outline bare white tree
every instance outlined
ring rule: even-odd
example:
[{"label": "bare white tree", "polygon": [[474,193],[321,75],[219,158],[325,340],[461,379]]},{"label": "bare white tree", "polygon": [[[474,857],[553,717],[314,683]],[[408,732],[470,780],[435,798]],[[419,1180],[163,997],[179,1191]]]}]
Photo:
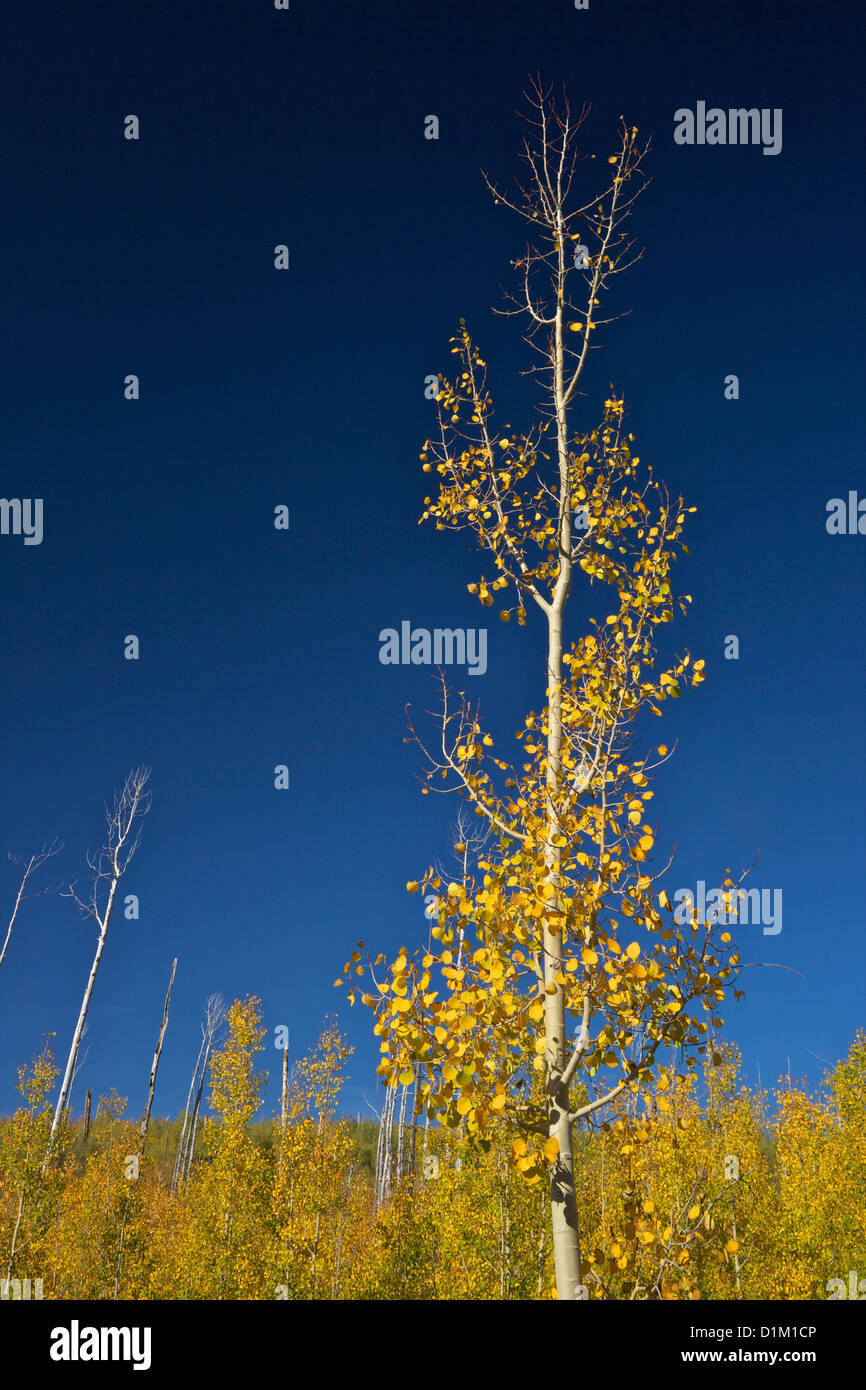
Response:
[{"label": "bare white tree", "polygon": [[73,883],[63,896],[72,897],[84,915],[93,918],[98,928],[97,945],[73,1037],[53,1120],[45,1162],[47,1166],[65,1106],[74,1071],[95,980],[104,949],[119,884],[138,846],[140,838],[140,821],[150,808],[151,796],[145,789],[151,771],[142,765],[128,774],[120,794],[114,797],[113,808],[106,810],[108,831],[106,843],[95,857],[88,856],[88,864],[94,874],[90,897],[86,900],[79,897]]},{"label": "bare white tree", "polygon": [[147,1101],[140,1127],[141,1153],[143,1153],[155,1091],[156,1078],[168,1020],[170,1001],[175,975],[178,958],[174,958],[164,1006],[164,1011],[151,1069]]},{"label": "bare white tree", "polygon": [[[55,890],[50,886],[34,892],[27,892],[28,883],[42,864],[55,855],[63,848],[63,842],[54,841],[50,846],[44,845],[38,853],[32,854],[24,866],[23,874],[19,886],[0,955],[0,966],[2,966],[9,944],[15,922],[22,902],[28,898],[39,896]],[[21,865],[21,858],[10,853],[8,857],[13,864]]]},{"label": "bare white tree", "polygon": [[[77,1057],[67,1093],[64,1109],[64,1114],[69,1113],[74,1086],[78,1075],[85,1064],[90,1050],[89,1045],[82,1054],[79,1046],[79,1053]],[[89,1027],[86,1023],[82,1031],[81,1042],[83,1042]]]},{"label": "bare white tree", "polygon": [[203,1088],[209,1057],[218,1033],[224,1021],[226,1012],[222,996],[218,992],[208,998],[205,1008],[205,1019],[202,1025],[202,1041],[191,1081],[173,1175],[172,1192],[176,1190],[181,1179],[187,1180],[191,1167]]}]

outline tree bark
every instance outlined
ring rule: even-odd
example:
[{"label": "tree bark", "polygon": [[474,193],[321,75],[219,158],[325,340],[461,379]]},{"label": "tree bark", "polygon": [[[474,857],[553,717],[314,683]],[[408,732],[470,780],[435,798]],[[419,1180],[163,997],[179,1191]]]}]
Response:
[{"label": "tree bark", "polygon": [[[582,1282],[582,1273],[568,1085],[562,1080],[567,1063],[565,987],[555,979],[563,970],[562,937],[550,929],[549,918],[544,921],[545,1024],[548,1136],[558,1142],[558,1152],[550,1173],[551,1214],[557,1295],[559,1300],[577,1300]],[[561,880],[561,848],[556,845],[562,796],[562,722],[563,616],[571,584],[571,521],[567,427],[567,405],[565,397],[562,307],[565,269],[561,216],[558,229],[559,292],[551,345],[559,475],[558,577],[548,612],[548,726],[546,783],[548,792],[545,861],[549,880],[558,893]],[[558,912],[561,905],[558,897],[554,901]]]},{"label": "tree bark", "polygon": [[[97,946],[72,1041],[52,1124],[43,1170],[47,1167],[61,1119],[65,1110],[95,980],[104,949],[119,884],[137,848],[138,835],[130,841],[136,820],[148,811],[150,798],[144,789],[150,773],[147,768],[140,767],[127,776],[120,796],[115,796],[113,811],[108,814],[108,841],[96,861],[88,860],[95,873],[90,902],[81,902],[72,886],[67,895],[73,897],[81,909],[95,920],[100,929]],[[100,909],[98,901],[99,887],[107,881],[109,885],[108,896],[104,909]]]},{"label": "tree bark", "polygon": [[173,961],[164,1007],[163,1017],[152,1064],[147,1101],[140,1128],[140,1153],[143,1153],[151,1112],[155,1089],[156,1079],[165,1033],[167,1028],[170,1000],[174,981],[177,962],[177,957]]},{"label": "tree bark", "polygon": [[95,980],[104,949],[119,878],[114,876],[111,883],[108,902],[96,949],[73,1037],[49,1137],[49,1153],[53,1145],[59,1125],[64,1111],[83,1032]]}]

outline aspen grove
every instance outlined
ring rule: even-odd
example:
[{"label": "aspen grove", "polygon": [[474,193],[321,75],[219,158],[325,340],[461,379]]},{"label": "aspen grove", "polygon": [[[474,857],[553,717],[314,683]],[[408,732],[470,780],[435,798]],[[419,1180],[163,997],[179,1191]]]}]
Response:
[{"label": "aspen grove", "polygon": [[[325,1018],[291,1067],[285,1025],[278,1108],[264,1114],[266,1029],[259,997],[209,998],[183,1076],[184,1109],[172,1120],[157,1113],[161,1062],[172,1047],[171,995],[184,970],[182,949],[170,951],[136,1118],[114,1089],[72,1108],[92,1002],[100,996],[121,913],[139,903],[122,885],[151,810],[150,768],[132,770],[108,811],[104,847],[89,859],[90,890],[65,889],[95,938],[89,972],[69,987],[77,1018],[56,1059],[52,1036],[18,1073],[19,1103],[0,1123],[0,1297],[105,1300],[778,1300],[858,1297],[866,1267],[866,1034],[860,1031],[813,1095],[789,1073],[772,1092],[743,1084],[739,1050],[725,1037],[723,1012],[741,996],[742,957],[727,920],[745,875],[721,874],[721,913],[700,899],[672,903],[665,888],[669,833],[654,818],[654,788],[674,754],[661,724],[705,677],[705,661],[673,646],[676,622],[692,601],[672,587],[690,512],[637,453],[623,393],[591,384],[599,333],[615,319],[615,279],[639,258],[628,225],[643,186],[648,149],[622,118],[613,152],[592,164],[577,145],[588,117],[533,83],[522,155],[528,175],[512,194],[486,180],[496,204],[527,223],[529,242],[513,263],[518,283],[501,314],[522,320],[538,419],[520,429],[497,415],[486,357],[463,319],[450,342],[451,374],[437,377],[436,427],[419,454],[423,478],[431,480],[420,520],[441,532],[464,532],[482,557],[468,591],[533,641],[533,703],[515,734],[489,728],[485,709],[440,676],[433,737],[409,723],[423,765],[422,790],[457,797],[448,867],[431,865],[405,886],[426,900],[427,938],[388,954],[358,940],[327,997],[369,1008],[380,1054],[371,1114],[346,1115],[341,1104],[353,1048],[336,1020]],[[463,647],[452,628],[414,629],[408,620],[381,635],[380,665],[408,664],[415,640],[473,676],[487,672],[487,629]],[[22,862],[0,960],[15,952],[38,874],[59,851],[55,841]],[[326,949],[340,962],[335,930]]]}]

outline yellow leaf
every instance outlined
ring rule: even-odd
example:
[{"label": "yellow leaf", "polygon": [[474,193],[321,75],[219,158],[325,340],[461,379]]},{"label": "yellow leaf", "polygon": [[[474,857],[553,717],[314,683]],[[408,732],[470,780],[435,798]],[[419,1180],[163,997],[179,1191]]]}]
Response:
[{"label": "yellow leaf", "polygon": [[701,1206],[696,1204],[689,1209],[688,1216],[689,1220],[696,1220],[700,1216],[701,1210]]},{"label": "yellow leaf", "polygon": [[632,941],[626,949],[626,955],[632,960],[636,960],[640,954],[640,947],[638,943]]},{"label": "yellow leaf", "polygon": [[732,1254],[736,1253],[739,1248],[739,1242],[734,1239],[730,1239],[726,1244],[725,1249],[727,1253]]},{"label": "yellow leaf", "polygon": [[412,893],[416,893],[419,889],[419,885],[417,881],[409,881],[406,885],[407,892]]},{"label": "yellow leaf", "polygon": [[584,964],[588,966],[593,966],[597,964],[599,958],[597,952],[589,948],[584,948],[582,952],[582,959]]},{"label": "yellow leaf", "polygon": [[544,1143],[542,1151],[547,1160],[552,1163],[556,1158],[559,1153],[559,1144],[558,1139],[554,1136],[550,1136]]}]

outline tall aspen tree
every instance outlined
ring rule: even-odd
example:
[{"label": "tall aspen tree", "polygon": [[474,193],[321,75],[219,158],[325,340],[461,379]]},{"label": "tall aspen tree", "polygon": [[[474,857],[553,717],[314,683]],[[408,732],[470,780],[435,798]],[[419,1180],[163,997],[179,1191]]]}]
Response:
[{"label": "tall aspen tree", "polygon": [[[428,1112],[487,1149],[494,1129],[505,1123],[513,1137],[511,1163],[527,1182],[548,1181],[557,1298],[587,1298],[574,1172],[573,1126],[622,1094],[653,1082],[665,1053],[694,1065],[739,965],[735,948],[709,921],[673,922],[667,894],[650,894],[655,876],[644,867],[657,831],[648,820],[649,778],[671,755],[665,745],[628,757],[663,701],[704,680],[703,663],[685,653],[658,672],[654,630],[691,601],[671,593],[670,574],[686,513],[633,452],[622,400],[612,388],[597,425],[584,429],[574,418],[591,346],[596,346],[611,282],[639,257],[625,227],[644,182],[638,132],[621,120],[617,145],[604,164],[583,164],[576,142],[589,108],[576,118],[534,82],[523,154],[530,175],[513,198],[487,182],[495,200],[528,222],[533,240],[515,263],[521,288],[504,313],[525,317],[542,420],[525,432],[497,424],[484,361],[463,320],[452,342],[458,365],[453,379],[439,378],[438,431],[421,452],[422,470],[439,476],[439,495],[425,498],[423,518],[442,530],[468,530],[494,567],[468,588],[488,608],[505,589],[514,595],[499,617],[525,626],[530,600],[543,620],[546,701],[517,734],[525,760],[519,766],[494,751],[494,740],[465,695],[455,701],[442,678],[441,725],[433,752],[414,734],[428,761],[430,790],[457,790],[492,831],[491,844],[477,861],[477,877],[464,872],[448,883],[431,867],[422,881],[441,901],[431,945],[412,956],[403,948],[382,979],[367,957],[374,988],[362,1000],[375,1011],[384,1083],[408,1085],[420,1063],[422,1103]],[[575,582],[613,591],[606,619],[580,613],[584,634],[569,642],[565,626]],[[578,171],[600,189],[580,203],[573,195]],[[348,984],[361,957],[356,950],[343,971]]]},{"label": "tall aspen tree", "polygon": [[151,796],[145,789],[150,775],[149,769],[140,766],[129,774],[119,795],[115,794],[113,806],[107,813],[108,834],[106,843],[95,858],[88,857],[88,863],[94,874],[90,897],[86,900],[79,898],[73,883],[66,894],[74,899],[84,915],[93,919],[98,927],[97,945],[73,1036],[52,1124],[46,1158],[47,1163],[65,1107],[74,1072],[95,981],[104,949],[120,882],[134,855],[140,839],[140,819],[149,811]]}]

